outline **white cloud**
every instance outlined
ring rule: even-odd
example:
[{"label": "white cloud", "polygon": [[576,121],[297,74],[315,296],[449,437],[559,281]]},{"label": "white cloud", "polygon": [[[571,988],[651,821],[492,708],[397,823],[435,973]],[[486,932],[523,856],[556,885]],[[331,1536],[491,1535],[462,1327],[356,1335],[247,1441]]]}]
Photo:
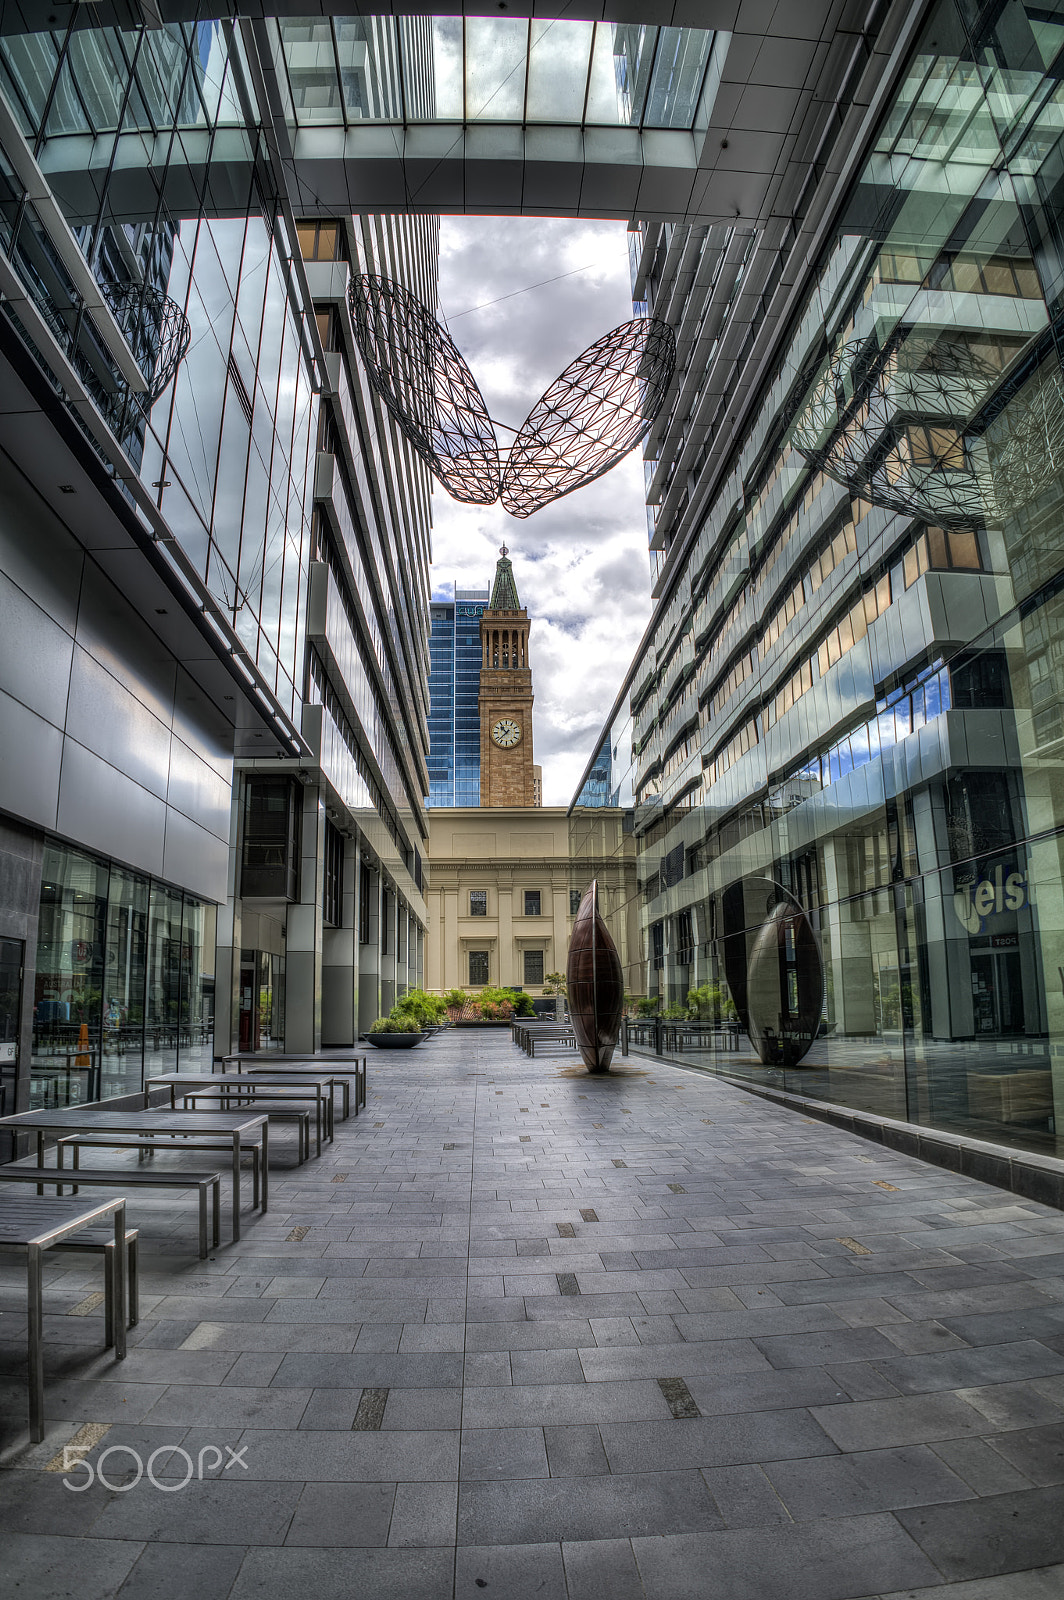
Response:
[{"label": "white cloud", "polygon": [[[512,518],[500,507],[466,506],[434,492],[433,593],[450,596],[451,586],[480,587],[490,583],[502,542],[510,551],[520,596],[531,618],[535,757],[543,767],[545,804],[569,803],[650,615],[650,580],[641,456],[636,450],[608,475],[524,520]],[[482,391],[492,416],[517,428],[545,388],[590,343],[632,316],[626,233],[623,224],[542,219],[442,219],[439,306]],[[515,294],[546,279],[559,280]]]}]

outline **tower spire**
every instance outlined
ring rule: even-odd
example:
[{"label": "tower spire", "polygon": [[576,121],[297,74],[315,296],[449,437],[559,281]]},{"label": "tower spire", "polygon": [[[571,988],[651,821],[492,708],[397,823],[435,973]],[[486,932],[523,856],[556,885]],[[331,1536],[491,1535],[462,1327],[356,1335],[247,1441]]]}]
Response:
[{"label": "tower spire", "polygon": [[522,609],[516,587],[512,564],[508,558],[507,546],[503,544],[497,564],[489,610],[507,610],[516,611]]}]

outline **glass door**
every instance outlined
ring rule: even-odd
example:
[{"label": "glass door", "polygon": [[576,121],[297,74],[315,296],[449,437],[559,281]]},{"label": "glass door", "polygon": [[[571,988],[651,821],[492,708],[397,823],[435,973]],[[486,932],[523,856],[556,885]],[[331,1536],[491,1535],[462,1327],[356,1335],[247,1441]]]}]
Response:
[{"label": "glass door", "polygon": [[24,945],[22,941],[10,939],[0,939],[0,1116],[14,1113],[19,1060],[19,1035],[23,971]]}]

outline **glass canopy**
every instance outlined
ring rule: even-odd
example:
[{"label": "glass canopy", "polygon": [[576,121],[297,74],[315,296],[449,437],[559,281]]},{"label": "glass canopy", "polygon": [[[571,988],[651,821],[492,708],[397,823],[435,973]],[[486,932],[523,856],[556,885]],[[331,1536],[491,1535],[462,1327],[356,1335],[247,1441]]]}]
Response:
[{"label": "glass canopy", "polygon": [[714,36],[711,31],[676,27],[510,18],[511,17],[369,17],[282,21],[280,27],[295,119],[301,125],[376,122],[492,122],[691,129],[695,124]]}]

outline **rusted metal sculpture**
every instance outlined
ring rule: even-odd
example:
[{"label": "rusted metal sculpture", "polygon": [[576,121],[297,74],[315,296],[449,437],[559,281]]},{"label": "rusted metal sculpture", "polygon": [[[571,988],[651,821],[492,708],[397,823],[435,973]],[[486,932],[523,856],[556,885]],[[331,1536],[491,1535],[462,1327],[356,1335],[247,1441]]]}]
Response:
[{"label": "rusted metal sculpture", "polygon": [[567,987],[570,1016],[584,1063],[592,1074],[608,1071],[618,1039],[623,1009],[623,978],[619,954],[597,906],[597,881],[592,881],[582,898],[574,922],[567,959]]},{"label": "rusted metal sculpture", "polygon": [[372,383],[408,440],[453,498],[468,503],[491,505],[499,496],[500,466],[496,435],[479,388],[457,346],[424,304],[399,284],[375,275],[360,275],[350,282],[349,301],[357,342]]},{"label": "rusted metal sculpture", "polygon": [[517,434],[505,463],[501,464],[495,426],[466,361],[429,309],[403,286],[377,275],[362,275],[352,279],[348,298],[356,339],[371,382],[409,441],[453,499],[488,506],[500,497],[509,514],[523,518],[607,472],[647,434],[662,405],[675,369],[674,331],[658,318],[636,318],[610,331],[577,357],[536,403]]},{"label": "rusted metal sculpture", "polygon": [[503,473],[501,495],[503,506],[513,516],[523,518],[606,473],[646,436],[659,412],[675,368],[675,340],[672,328],[658,318],[636,318],[612,330],[589,347],[554,381],[532,409],[512,445]]}]

